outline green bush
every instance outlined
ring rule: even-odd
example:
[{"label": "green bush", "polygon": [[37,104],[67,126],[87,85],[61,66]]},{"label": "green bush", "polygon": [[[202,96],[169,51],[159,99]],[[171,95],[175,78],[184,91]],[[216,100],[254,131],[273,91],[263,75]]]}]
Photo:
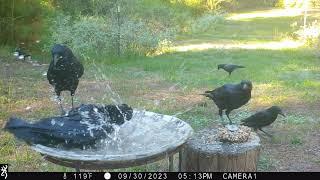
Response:
[{"label": "green bush", "polygon": [[177,4],[188,7],[193,9],[193,11],[199,14],[201,14],[206,11],[216,11],[220,9],[223,6],[227,4],[233,3],[236,0],[169,0],[171,3],[176,4]]},{"label": "green bush", "polygon": [[191,25],[191,30],[194,34],[195,33],[205,32],[216,27],[217,25],[218,24],[224,21],[224,17],[222,15],[218,14],[215,15],[211,14],[204,14],[204,15],[196,19]]},{"label": "green bush", "polygon": [[[284,7],[288,8],[289,6],[289,8],[294,7],[299,8],[303,7],[305,2],[307,1],[304,0],[278,0],[276,4],[277,7]],[[309,0],[308,7],[311,8],[319,8],[320,6],[320,1],[318,0]]]},{"label": "green bush", "polygon": [[317,21],[313,21],[311,24],[306,26],[305,29],[302,25],[299,30],[294,33],[298,38],[299,39],[305,41],[306,45],[309,46],[318,46],[319,42],[320,32],[320,23]]},{"label": "green bush", "polygon": [[[121,50],[123,53],[130,54],[134,54],[145,55],[153,52],[156,51],[161,41],[167,40],[172,38],[174,34],[174,30],[166,29],[152,29],[154,28],[147,26],[146,22],[140,21],[132,21],[128,20],[123,23],[121,27]],[[116,28],[112,28],[114,32]]]},{"label": "green bush", "polygon": [[[168,50],[171,45],[171,41],[178,32],[201,32],[206,31],[212,28],[223,20],[222,15],[215,15],[207,12],[213,9],[218,9],[222,3],[230,2],[233,0],[186,0],[180,1],[158,0],[151,1],[149,0],[118,0],[106,1],[102,0],[70,2],[59,0],[55,0],[55,4],[63,13],[55,18],[51,26],[52,35],[48,44],[50,46],[54,43],[65,43],[72,47],[76,53],[84,57],[101,55],[104,54],[113,55],[117,54],[118,46],[118,34],[119,29],[118,22],[120,23],[120,50],[122,54],[129,55],[145,55],[160,54]],[[77,12],[71,8],[76,5]],[[120,10],[120,14],[117,13],[119,4]]]},{"label": "green bush", "polygon": [[320,1],[318,0],[310,0],[310,3],[311,7],[318,8],[320,8]]},{"label": "green bush", "polygon": [[[53,22],[53,26],[52,39],[45,48],[48,49],[53,43],[61,43],[69,45],[75,52],[83,57],[94,55],[106,55],[104,54],[114,55],[117,53],[118,43],[118,26],[117,22],[102,18],[103,17],[84,16],[72,21],[70,16],[66,16],[60,15]],[[145,55],[154,51],[157,49],[160,42],[167,39],[171,39],[174,35],[174,31],[169,29],[158,29],[149,25],[143,21],[137,21],[123,19],[120,28],[120,48],[122,54],[134,54]]]},{"label": "green bush", "polygon": [[24,42],[26,46],[32,45],[35,41],[40,39],[47,32],[44,30],[46,20],[50,15],[52,9],[49,8],[49,0],[34,0],[30,1],[20,0],[1,0],[0,7],[0,44],[5,45],[9,45],[14,46],[19,43]]},{"label": "green bush", "polygon": [[263,8],[263,9],[267,8],[274,7],[278,0],[232,0],[234,1],[226,2],[222,2],[220,6],[221,6],[221,9],[228,12],[232,12],[240,10],[250,10],[259,9]]}]

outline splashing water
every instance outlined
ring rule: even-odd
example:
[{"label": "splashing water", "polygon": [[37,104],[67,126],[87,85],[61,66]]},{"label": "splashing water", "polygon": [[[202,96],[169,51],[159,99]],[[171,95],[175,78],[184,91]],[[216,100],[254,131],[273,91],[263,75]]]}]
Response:
[{"label": "splashing water", "polygon": [[[186,123],[175,117],[194,109],[191,107],[185,111],[179,112],[173,116],[163,115],[141,110],[134,110],[132,119],[119,126],[115,124],[107,124],[103,116],[94,110],[99,118],[95,118],[97,123],[90,123],[90,116],[85,112],[81,115],[84,119],[80,122],[87,125],[90,136],[94,136],[93,130],[103,130],[103,126],[107,125],[113,128],[112,134],[105,131],[107,138],[96,141],[96,148],[92,148],[84,146],[82,149],[65,149],[61,147],[52,148],[41,145],[35,145],[31,148],[41,153],[49,156],[72,160],[97,161],[109,160],[128,159],[135,159],[138,157],[144,157],[154,155],[160,153],[167,152],[181,145],[192,135],[193,131],[191,127]],[[103,101],[108,97],[114,104],[122,104],[122,100],[119,94],[113,90],[109,84],[105,84],[105,88],[100,88],[107,92],[102,93],[101,98]],[[93,62],[96,72],[94,75],[96,80],[102,80],[106,82],[107,78],[100,68]],[[124,117],[125,115],[117,105],[117,108]],[[59,103],[59,99],[55,98],[54,101]],[[50,89],[54,94],[54,88]]]},{"label": "splashing water", "polygon": [[129,159],[133,159],[140,157],[148,156],[168,151],[170,149],[175,148],[181,145],[192,135],[193,131],[191,127],[186,123],[175,117],[146,111],[140,111],[134,110],[132,119],[119,126],[120,125],[113,125],[114,131],[110,134],[108,134],[108,138],[98,141],[97,144],[96,149],[90,148],[82,149],[84,150],[76,149],[66,150],[62,148],[51,148],[40,145],[34,145],[33,148],[40,153],[55,157],[74,160],[102,160]]}]

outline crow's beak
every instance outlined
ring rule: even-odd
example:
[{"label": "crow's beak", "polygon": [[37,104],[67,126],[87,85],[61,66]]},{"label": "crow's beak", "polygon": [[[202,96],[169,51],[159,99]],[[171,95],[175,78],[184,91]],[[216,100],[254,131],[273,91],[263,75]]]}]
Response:
[{"label": "crow's beak", "polygon": [[59,55],[55,54],[54,53],[53,58],[54,66],[56,66],[56,62],[57,63],[59,59]]},{"label": "crow's beak", "polygon": [[278,113],[284,117],[286,117],[286,115],[282,112]]}]

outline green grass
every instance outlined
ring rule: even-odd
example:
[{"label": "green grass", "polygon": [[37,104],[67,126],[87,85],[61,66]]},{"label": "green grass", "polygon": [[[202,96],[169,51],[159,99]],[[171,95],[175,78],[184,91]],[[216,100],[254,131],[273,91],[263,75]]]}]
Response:
[{"label": "green grass", "polygon": [[[111,103],[113,96],[106,85],[109,84],[113,91],[119,94],[122,100],[136,108],[172,115],[182,112],[185,112],[177,116],[189,123],[196,131],[212,125],[219,120],[216,108],[211,101],[198,95],[205,90],[212,89],[227,83],[236,83],[246,78],[253,82],[253,97],[247,105],[231,113],[231,117],[237,122],[258,110],[275,104],[282,106],[288,117],[277,120],[270,129],[277,135],[272,141],[262,139],[262,143],[266,142],[281,145],[304,146],[310,137],[303,132],[316,130],[319,125],[316,120],[319,114],[315,107],[320,98],[320,70],[318,66],[320,59],[316,57],[313,49],[305,47],[277,49],[227,49],[215,48],[182,52],[172,52],[152,57],[124,57],[120,58],[108,57],[93,57],[85,63],[85,73],[80,82],[76,97],[78,103]],[[30,119],[37,119],[58,113],[58,106],[51,100],[50,87],[42,73],[46,71],[47,66],[36,67],[23,63],[17,63],[8,56],[8,49],[1,49],[0,70],[0,127],[5,123],[8,117],[14,115]],[[253,43],[260,44],[279,41],[294,30],[289,25],[301,20],[301,16],[297,17],[259,18],[237,20],[226,20],[211,31],[200,34],[188,34],[180,35],[174,44],[182,46],[191,44],[212,43],[226,45]],[[61,167],[47,162],[22,143],[16,142],[12,136],[0,131],[0,163],[10,162],[13,171],[72,171],[72,169]],[[259,170],[267,171],[273,168],[272,164],[279,155],[275,154],[266,154],[262,153],[259,163]],[[218,63],[233,63],[247,66],[228,77],[227,73],[217,70]],[[146,166],[124,169],[137,171],[166,169],[165,160]],[[65,95],[65,101],[70,102],[69,97]],[[31,111],[26,110],[27,105],[31,107]],[[40,62],[45,62],[46,57]],[[9,63],[9,69],[5,65]],[[188,112],[183,111],[190,108]]]},{"label": "green grass", "polygon": [[264,154],[260,156],[257,169],[259,170],[257,171],[267,171],[275,166],[276,163],[275,162],[270,155],[266,155]]}]

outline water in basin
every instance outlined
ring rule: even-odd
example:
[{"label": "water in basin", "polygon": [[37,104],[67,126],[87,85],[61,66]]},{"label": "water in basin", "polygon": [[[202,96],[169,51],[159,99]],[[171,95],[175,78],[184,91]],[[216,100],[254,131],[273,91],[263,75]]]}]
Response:
[{"label": "water in basin", "polygon": [[140,157],[149,156],[161,153],[177,147],[183,144],[192,134],[193,130],[187,123],[175,117],[146,111],[134,110],[132,119],[119,126],[114,124],[113,126],[115,130],[105,139],[98,141],[96,149],[89,148],[77,149],[71,149],[53,148],[40,145],[34,145],[33,149],[43,154],[59,158],[78,160],[110,160],[133,159]]}]

